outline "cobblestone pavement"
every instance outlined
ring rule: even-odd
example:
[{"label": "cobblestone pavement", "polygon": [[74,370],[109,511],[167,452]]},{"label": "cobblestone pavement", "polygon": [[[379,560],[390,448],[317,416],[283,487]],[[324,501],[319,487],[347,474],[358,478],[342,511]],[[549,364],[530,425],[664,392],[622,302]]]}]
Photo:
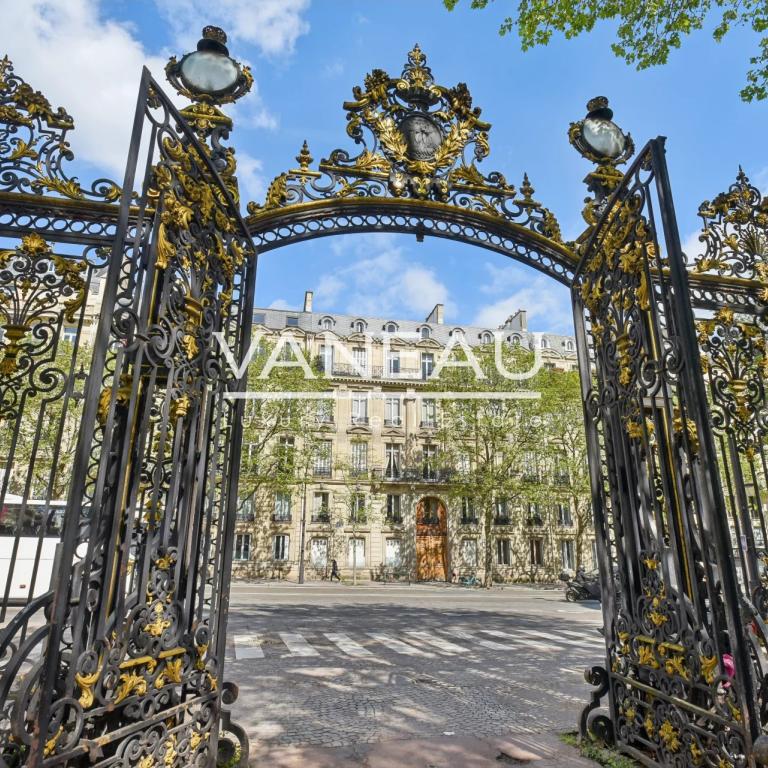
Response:
[{"label": "cobblestone pavement", "polygon": [[574,730],[580,708],[588,700],[589,688],[582,678],[584,668],[601,662],[603,643],[596,629],[602,621],[598,605],[565,603],[562,591],[510,587],[488,591],[439,586],[424,586],[260,585],[236,584],[233,588],[225,677],[241,687],[233,717],[248,731],[254,754],[264,754],[264,749],[350,747],[407,739],[458,741],[469,738],[520,737]]}]

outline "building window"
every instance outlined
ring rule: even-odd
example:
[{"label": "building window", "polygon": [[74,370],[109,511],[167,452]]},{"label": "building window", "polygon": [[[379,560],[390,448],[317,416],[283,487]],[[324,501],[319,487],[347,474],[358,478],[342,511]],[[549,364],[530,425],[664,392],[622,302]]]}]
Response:
[{"label": "building window", "polygon": [[318,568],[326,568],[328,561],[328,538],[313,538],[310,542],[310,561],[313,567]]},{"label": "building window", "polygon": [[462,524],[475,524],[477,520],[475,513],[473,498],[464,495],[461,499],[461,520]]},{"label": "building window", "polygon": [[530,482],[536,482],[539,476],[538,465],[538,458],[535,452],[526,451],[523,456],[523,479]]},{"label": "building window", "polygon": [[353,360],[356,374],[367,376],[368,371],[367,350],[363,347],[353,347],[352,351],[353,355]]},{"label": "building window", "polygon": [[477,540],[472,538],[464,538],[461,543],[461,560],[464,566],[469,567],[477,567]]},{"label": "building window", "polygon": [[251,538],[251,534],[236,534],[235,541],[234,560],[250,560]]},{"label": "building window", "polygon": [[328,522],[330,513],[329,510],[329,492],[315,492],[313,497],[312,522]]},{"label": "building window", "polygon": [[351,446],[352,474],[359,474],[357,475],[367,472],[368,466],[368,444],[363,442],[353,442]]},{"label": "building window", "polygon": [[397,494],[388,494],[386,504],[386,521],[390,523],[402,523],[401,504],[401,495]]},{"label": "building window", "polygon": [[389,375],[400,374],[400,354],[399,350],[389,350],[387,354],[387,372]]},{"label": "building window", "polygon": [[385,425],[390,426],[399,426],[401,423],[401,401],[399,397],[387,397],[385,401]]},{"label": "building window", "polygon": [[507,566],[511,565],[511,544],[509,538],[500,538],[496,540],[497,558],[497,564]]},{"label": "building window", "polygon": [[494,524],[499,525],[507,525],[510,521],[508,505],[507,499],[500,498],[495,500],[495,515]]},{"label": "building window", "polygon": [[353,322],[353,331],[360,333],[365,333],[366,323],[362,320],[358,320]]},{"label": "building window", "polygon": [[423,380],[429,379],[434,369],[434,353],[421,352],[421,375]]},{"label": "building window", "polygon": [[333,423],[334,419],[333,412],[333,402],[329,399],[320,399],[316,401],[315,412],[316,421],[320,424],[324,424]]},{"label": "building window", "polygon": [[299,319],[298,316],[286,316],[286,327],[298,327],[299,323]]},{"label": "building window", "polygon": [[331,344],[327,345],[322,343],[319,348],[318,362],[318,366],[321,372],[328,374],[333,373],[334,355],[334,346]]},{"label": "building window", "polygon": [[252,320],[253,324],[259,324],[264,325],[266,320],[266,315],[262,312],[258,313],[254,313]]},{"label": "building window", "polygon": [[566,350],[569,351],[574,351],[574,344],[572,341],[568,340],[566,343]]},{"label": "building window", "polygon": [[575,545],[573,540],[565,540],[561,540],[561,556],[563,569],[574,570],[575,566]]},{"label": "building window", "polygon": [[366,518],[365,493],[353,493],[350,498],[350,523],[356,523],[360,524],[366,522]]},{"label": "building window", "polygon": [[401,459],[401,445],[388,443],[385,448],[386,460],[385,473],[386,479],[395,479],[400,478],[402,466]]},{"label": "building window", "polygon": [[572,527],[573,522],[570,505],[561,503],[557,505],[558,525],[562,527]]},{"label": "building window", "polygon": [[314,474],[318,476],[330,477],[332,464],[332,441],[320,441],[315,450],[314,463]]},{"label": "building window", "polygon": [[528,504],[528,511],[527,526],[543,526],[543,520],[538,503],[533,502]]},{"label": "building window", "polygon": [[321,327],[326,330],[329,330],[333,328],[334,323],[333,319],[329,317],[324,317],[321,322]]},{"label": "building window", "polygon": [[291,496],[289,493],[279,492],[275,494],[275,502],[273,518],[275,522],[290,522],[291,518]]},{"label": "building window", "polygon": [[539,537],[530,539],[530,562],[531,566],[541,566],[544,564],[543,551],[543,539]]},{"label": "building window", "polygon": [[368,423],[368,394],[359,392],[352,395],[352,423],[364,425]]},{"label": "building window", "polygon": [[427,326],[422,326],[420,330],[421,339],[429,339],[431,336],[431,329]]},{"label": "building window", "polygon": [[547,337],[542,336],[541,341],[541,346],[543,349],[547,349],[550,347],[550,343]]},{"label": "building window", "polygon": [[365,538],[350,538],[348,546],[348,567],[361,567],[365,566]]},{"label": "building window", "polygon": [[385,325],[385,331],[390,334],[393,334],[397,332],[397,326],[394,322],[390,322]]},{"label": "building window", "polygon": [[425,445],[422,450],[423,463],[422,470],[423,479],[428,480],[436,480],[438,475],[437,464],[437,455],[438,447],[435,445]]},{"label": "building window", "polygon": [[63,329],[62,336],[64,341],[74,344],[76,340],[77,336],[77,327],[64,327]]},{"label": "building window", "polygon": [[490,344],[493,340],[492,334],[489,332],[484,332],[481,336],[481,342],[484,344]]},{"label": "building window", "polygon": [[385,566],[398,568],[402,565],[401,548],[402,543],[400,539],[386,539],[385,548]]},{"label": "building window", "polygon": [[421,427],[436,427],[436,401],[433,399],[422,399],[422,410]]},{"label": "building window", "polygon": [[451,330],[451,337],[455,339],[463,340],[464,338],[464,333],[463,329],[459,328],[458,328]]},{"label": "building window", "polygon": [[294,466],[295,451],[294,453],[295,442],[293,437],[281,437],[279,441],[278,452],[278,457],[279,471],[292,473]]},{"label": "building window", "polygon": [[457,465],[456,469],[460,474],[465,475],[469,474],[471,470],[471,465],[470,456],[466,453],[460,453],[457,458]]},{"label": "building window", "polygon": [[274,535],[273,542],[273,559],[277,561],[286,561],[289,559],[290,539],[290,535],[285,534]]}]

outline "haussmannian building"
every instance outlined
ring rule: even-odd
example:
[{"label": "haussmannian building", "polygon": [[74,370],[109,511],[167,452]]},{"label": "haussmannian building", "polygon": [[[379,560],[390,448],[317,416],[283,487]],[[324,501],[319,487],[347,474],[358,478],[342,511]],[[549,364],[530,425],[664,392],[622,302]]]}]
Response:
[{"label": "haussmannian building", "polygon": [[[327,577],[331,558],[335,558],[343,576],[370,579],[397,577],[418,580],[445,580],[454,572],[483,576],[483,526],[471,510],[449,501],[440,473],[429,469],[437,418],[436,403],[424,390],[427,379],[452,335],[461,334],[469,347],[491,343],[499,330],[505,343],[532,348],[534,335],[528,330],[525,310],[516,311],[499,329],[445,324],[443,305],[438,304],[423,321],[345,315],[313,311],[313,292],[307,291],[302,311],[255,309],[254,332],[276,341],[290,334],[309,360],[317,360],[338,397],[322,429],[330,449],[292,493],[276,493],[264,510],[241,503],[234,545],[233,574],[235,578],[297,578],[303,515],[305,524],[305,579]],[[562,570],[575,568],[575,528],[571,511],[558,504],[544,510],[532,504],[527,524],[494,529],[494,579],[498,581],[553,581]],[[574,337],[546,333],[539,335],[544,367],[577,370]],[[582,549],[587,569],[594,564],[594,537],[591,532]],[[363,515],[350,516],[350,487]],[[348,471],[338,466],[340,461],[356,470],[352,487]],[[243,444],[243,460],[247,462],[250,445]]]}]

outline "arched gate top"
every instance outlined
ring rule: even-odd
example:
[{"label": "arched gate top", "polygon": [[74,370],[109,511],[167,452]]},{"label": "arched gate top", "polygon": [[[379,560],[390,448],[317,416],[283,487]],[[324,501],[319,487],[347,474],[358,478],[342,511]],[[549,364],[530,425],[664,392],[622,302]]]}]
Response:
[{"label": "arched gate top", "polygon": [[436,84],[423,52],[415,45],[399,78],[393,78],[378,68],[365,77],[364,86],[353,88],[353,100],[343,104],[347,114],[347,132],[359,148],[357,155],[337,148],[313,170],[313,160],[306,142],[296,158],[298,166],[277,176],[269,186],[264,203],[249,203],[247,226],[262,252],[290,243],[343,232],[385,231],[437,236],[480,245],[516,258],[568,284],[577,261],[572,248],[562,240],[559,224],[553,213],[534,198],[534,190],[526,173],[518,189],[496,170],[484,175],[476,165],[490,154],[489,123],[483,121],[464,82],[450,88]]}]

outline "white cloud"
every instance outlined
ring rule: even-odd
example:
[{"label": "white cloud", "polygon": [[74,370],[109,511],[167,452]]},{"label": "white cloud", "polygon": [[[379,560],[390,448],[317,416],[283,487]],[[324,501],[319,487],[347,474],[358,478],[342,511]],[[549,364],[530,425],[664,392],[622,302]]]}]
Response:
[{"label": "white cloud", "polygon": [[275,300],[270,304],[268,308],[275,309],[284,310],[288,310],[292,309],[291,305],[284,299],[280,298]]},{"label": "white cloud", "polygon": [[231,41],[240,41],[256,45],[262,53],[269,55],[280,55],[292,52],[298,37],[308,32],[310,26],[301,16],[309,8],[310,0],[218,0],[214,2],[207,0],[156,0],[156,5],[172,27],[178,44],[190,49],[195,45],[204,26],[214,24],[224,29]]},{"label": "white cloud", "polygon": [[573,318],[570,297],[567,289],[549,277],[535,273],[530,269],[516,264],[500,267],[487,263],[486,268],[492,281],[480,287],[482,291],[488,294],[507,294],[492,303],[481,307],[473,321],[473,325],[491,328],[498,327],[511,315],[520,309],[526,310],[529,325],[532,329],[567,334],[573,334]]},{"label": "white cloud", "polygon": [[251,200],[262,201],[267,187],[266,177],[262,174],[263,166],[262,161],[243,151],[236,152],[237,169],[236,173],[240,186],[241,207],[244,207],[246,202]]},{"label": "white cloud", "polygon": [[36,90],[42,91],[54,107],[62,106],[74,117],[75,129],[70,135],[70,142],[77,158],[91,163],[121,182],[125,165],[142,66],[147,65],[157,79],[162,82],[165,58],[149,54],[133,35],[130,26],[102,18],[97,0],[28,0],[2,4],[6,51],[14,64],[15,71]]},{"label": "white cloud", "polygon": [[336,59],[327,63],[323,69],[323,73],[324,77],[331,79],[339,77],[344,73],[345,69],[343,62],[339,59]]},{"label": "white cloud", "polygon": [[322,276],[315,289],[315,306],[331,309],[341,297],[347,297],[344,309],[348,314],[422,318],[438,303],[445,304],[447,316],[454,311],[448,288],[440,281],[433,270],[408,258],[402,246],[398,246],[393,236],[385,234],[370,234],[334,242],[330,248],[336,255],[349,254],[354,262],[349,266],[340,268]]},{"label": "white cloud", "polygon": [[706,248],[705,244],[698,239],[701,233],[701,230],[696,230],[681,241],[681,248],[684,254],[688,257],[688,260],[691,265],[696,257],[704,254]]}]

